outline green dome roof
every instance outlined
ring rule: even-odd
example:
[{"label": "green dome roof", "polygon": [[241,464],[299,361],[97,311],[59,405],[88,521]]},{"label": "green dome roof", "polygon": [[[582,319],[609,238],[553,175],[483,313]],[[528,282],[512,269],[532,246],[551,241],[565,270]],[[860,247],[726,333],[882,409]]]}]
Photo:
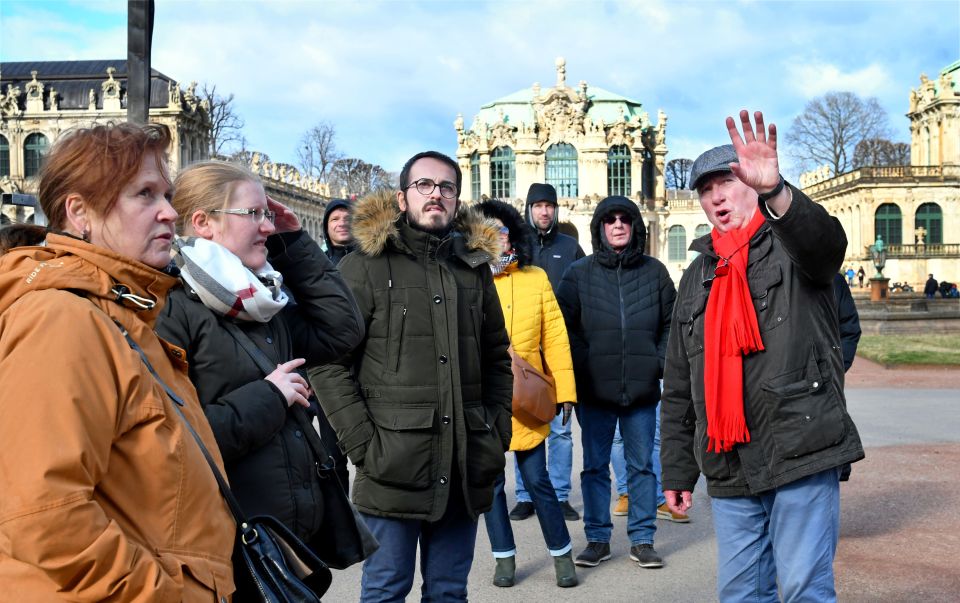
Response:
[{"label": "green dome roof", "polygon": [[[518,127],[521,123],[531,125],[536,123],[533,101],[535,97],[534,88],[527,88],[500,98],[482,106],[477,118],[488,124],[500,123],[501,119],[510,125]],[[639,119],[644,112],[641,103],[594,86],[588,86],[586,93],[589,104],[586,115],[595,123],[614,123],[624,120],[630,121],[636,115]],[[541,97],[548,96],[557,89],[552,87],[541,90]],[[576,91],[566,87],[567,91],[576,97]]]}]

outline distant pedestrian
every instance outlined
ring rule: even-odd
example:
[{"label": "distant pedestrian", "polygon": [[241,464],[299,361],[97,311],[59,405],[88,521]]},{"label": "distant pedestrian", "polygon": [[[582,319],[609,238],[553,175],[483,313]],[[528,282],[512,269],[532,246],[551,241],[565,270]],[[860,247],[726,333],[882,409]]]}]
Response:
[{"label": "distant pedestrian", "polygon": [[935,295],[939,288],[938,281],[935,279],[933,274],[929,274],[926,282],[924,288],[924,294],[927,299],[933,299]]},{"label": "distant pedestrian", "polygon": [[859,288],[863,288],[864,285],[865,271],[862,265],[861,265],[857,273],[857,276],[859,280]]},{"label": "distant pedestrian", "polygon": [[852,266],[847,269],[845,273],[847,280],[848,286],[853,287],[854,282],[855,273]]},{"label": "distant pedestrian", "polygon": [[351,214],[351,207],[348,201],[341,199],[334,199],[329,202],[326,208],[323,219],[323,234],[326,247],[325,253],[332,262],[336,266],[344,256],[354,250],[353,238],[350,230]]}]

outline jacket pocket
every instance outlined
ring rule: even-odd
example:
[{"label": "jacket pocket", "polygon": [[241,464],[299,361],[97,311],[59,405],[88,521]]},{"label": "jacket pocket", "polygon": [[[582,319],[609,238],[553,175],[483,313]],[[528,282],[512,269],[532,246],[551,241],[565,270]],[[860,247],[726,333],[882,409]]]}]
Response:
[{"label": "jacket pocket", "polygon": [[435,410],[431,408],[403,407],[389,406],[384,407],[370,406],[368,411],[375,426],[375,431],[364,458],[362,469],[371,479],[384,484],[403,488],[424,489],[434,482],[434,420]]},{"label": "jacket pocket", "polygon": [[771,330],[783,324],[788,316],[788,310],[786,296],[782,294],[782,269],[780,265],[774,264],[761,271],[750,274],[748,278],[749,286],[759,326],[761,332]]},{"label": "jacket pocket", "polygon": [[467,476],[468,484],[475,487],[483,487],[491,485],[499,474],[503,472],[505,464],[505,452],[500,438],[490,421],[487,420],[485,408],[477,407],[464,407],[464,414],[467,431]]},{"label": "jacket pocket", "polygon": [[391,306],[388,333],[386,361],[388,370],[395,373],[399,370],[399,364],[404,326],[407,309],[405,305],[401,303],[393,303]]},{"label": "jacket pocket", "polygon": [[842,398],[825,361],[817,361],[812,355],[805,368],[785,373],[766,382],[763,386],[775,409],[771,427],[774,442],[782,459],[792,459],[816,452],[837,444],[845,437],[847,429],[845,421]]},{"label": "jacket pocket", "polygon": [[694,450],[695,457],[701,472],[706,478],[716,480],[729,479],[732,474],[726,453],[707,452],[707,445],[708,441],[707,434],[707,421],[702,419],[696,421],[695,427]]},{"label": "jacket pocket", "polygon": [[681,329],[686,355],[690,359],[703,353],[704,347],[703,315],[705,310],[709,294],[709,289],[702,292],[696,291],[691,299],[684,300],[682,305],[678,307],[676,311],[677,327]]}]

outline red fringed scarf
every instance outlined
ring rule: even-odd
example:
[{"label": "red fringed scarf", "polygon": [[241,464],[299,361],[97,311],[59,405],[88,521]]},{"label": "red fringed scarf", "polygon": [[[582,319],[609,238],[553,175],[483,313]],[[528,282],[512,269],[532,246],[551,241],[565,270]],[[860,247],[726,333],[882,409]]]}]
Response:
[{"label": "red fringed scarf", "polygon": [[764,349],[746,275],[750,240],[766,220],[758,209],[747,227],[720,234],[715,228],[711,234],[714,250],[720,256],[706,307],[705,324],[704,376],[707,422],[708,452],[728,452],[737,444],[751,441],[743,410],[743,377],[742,366],[743,356]]}]

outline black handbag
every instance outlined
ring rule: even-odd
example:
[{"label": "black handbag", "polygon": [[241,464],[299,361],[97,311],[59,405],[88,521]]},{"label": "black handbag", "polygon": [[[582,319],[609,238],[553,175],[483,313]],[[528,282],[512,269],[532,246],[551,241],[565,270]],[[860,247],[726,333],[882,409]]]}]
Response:
[{"label": "black handbag", "polygon": [[[303,407],[295,405],[288,410],[293,414],[315,457],[320,488],[324,504],[324,518],[318,530],[309,540],[308,544],[318,557],[331,568],[342,570],[366,559],[380,547],[378,542],[348,498],[335,472],[333,460]],[[267,376],[275,369],[274,365],[246,334],[233,322],[222,320],[221,324],[254,361]]]},{"label": "black handbag", "polygon": [[[319,603],[332,582],[331,570],[317,555],[278,520],[270,515],[245,518],[239,504],[201,439],[181,410],[184,403],[159,376],[140,347],[121,324],[114,320],[132,349],[139,353],[144,364],[159,384],[163,387],[188,431],[197,442],[215,477],[220,490],[238,525],[234,568],[235,580],[239,588],[244,585],[252,585],[244,598],[257,597],[265,603]],[[237,556],[243,559],[245,568],[236,567]]]}]

